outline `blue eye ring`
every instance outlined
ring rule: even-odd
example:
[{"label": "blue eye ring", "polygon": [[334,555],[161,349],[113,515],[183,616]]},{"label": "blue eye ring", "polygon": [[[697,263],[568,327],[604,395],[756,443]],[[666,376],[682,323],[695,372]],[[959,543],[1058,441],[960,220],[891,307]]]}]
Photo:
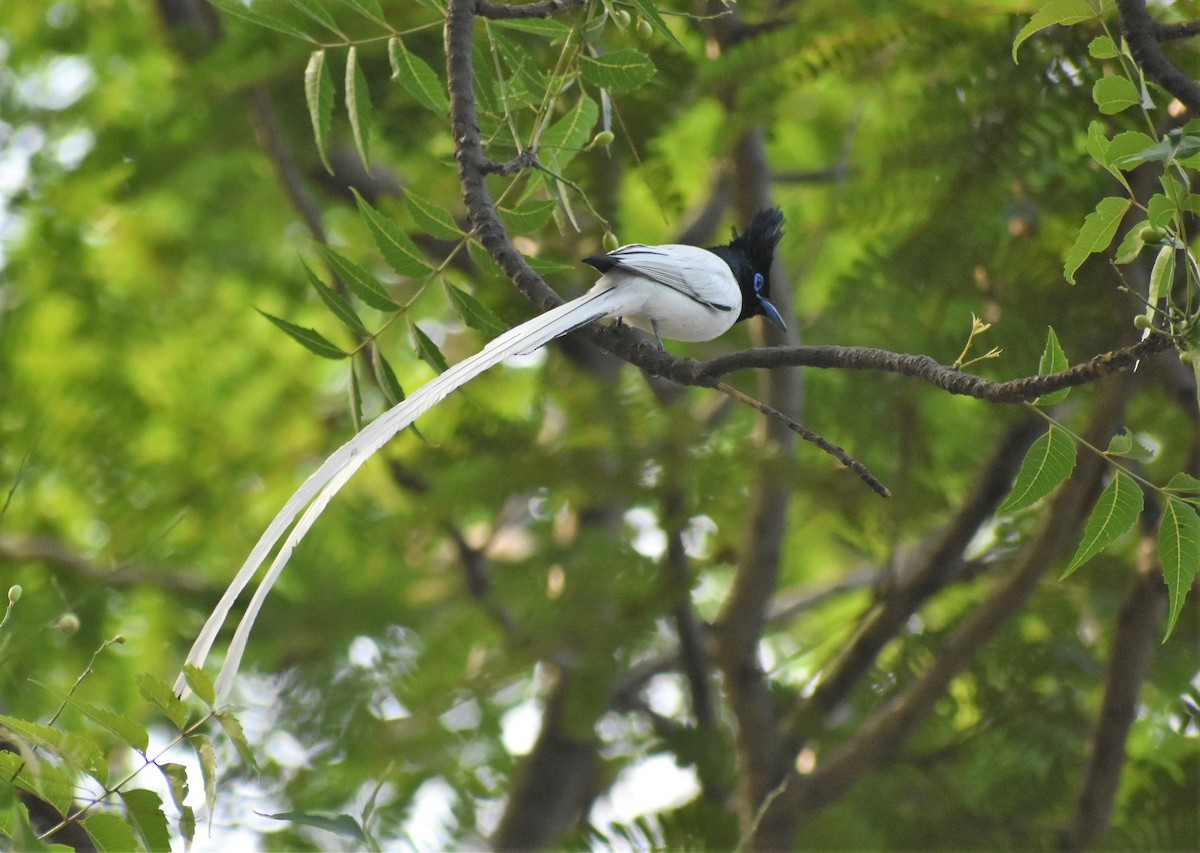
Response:
[{"label": "blue eye ring", "polygon": [[753,286],[755,294],[761,296],[764,283],[764,276],[760,273],[754,273]]}]

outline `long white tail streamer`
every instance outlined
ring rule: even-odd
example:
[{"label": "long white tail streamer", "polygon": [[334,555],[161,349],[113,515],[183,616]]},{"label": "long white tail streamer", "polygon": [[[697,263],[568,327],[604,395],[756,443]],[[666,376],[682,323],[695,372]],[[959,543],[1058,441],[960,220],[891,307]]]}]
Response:
[{"label": "long white tail streamer", "polygon": [[[621,316],[637,313],[642,298],[621,287],[595,288],[580,297],[544,313],[495,338],[478,353],[454,365],[375,420],[335,452],[296,491],[266,529],[201,630],[186,659],[187,664],[202,667],[233,606],[285,532],[292,528],[255,592],[237,628],[214,686],[219,700],[226,696],[234,681],[254,623],[266,597],[297,546],[332,499],[364,462],[399,432],[411,425],[419,416],[474,377],[511,356],[530,353],[562,335],[605,316]],[[190,692],[182,673],[175,683],[175,692],[183,698]],[[298,522],[292,523],[303,510]]]}]

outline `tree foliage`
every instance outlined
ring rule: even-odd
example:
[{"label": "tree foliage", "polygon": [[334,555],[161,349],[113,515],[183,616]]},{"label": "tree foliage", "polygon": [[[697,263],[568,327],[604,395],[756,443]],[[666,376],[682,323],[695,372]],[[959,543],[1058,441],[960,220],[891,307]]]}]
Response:
[{"label": "tree foliage", "polygon": [[[154,4],[64,2],[7,7],[0,19],[0,253],[0,560],[9,600],[0,628],[0,828],[7,846],[163,850],[180,841],[296,848],[941,848],[1189,849],[1200,839],[1196,578],[1200,563],[1200,272],[1196,260],[1200,139],[1196,4],[1087,0],[777,4],[556,0],[508,6],[481,0],[160,0]],[[627,328],[590,329],[482,377],[434,409],[363,468],[306,540],[260,618],[233,707],[218,703],[207,672],[189,668],[187,703],[169,687],[188,644],[263,527],[306,475],[361,426],[497,333],[591,285],[577,259],[621,242],[713,244],[769,203],[788,217],[771,295],[792,324],[786,336],[746,323],[719,341],[658,351]]]}]

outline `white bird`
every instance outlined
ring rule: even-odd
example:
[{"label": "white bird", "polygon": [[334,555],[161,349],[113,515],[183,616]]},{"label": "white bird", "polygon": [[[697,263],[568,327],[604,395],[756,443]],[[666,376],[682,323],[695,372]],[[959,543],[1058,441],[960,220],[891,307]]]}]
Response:
[{"label": "white bird", "polygon": [[[254,622],[267,596],[297,546],[337,492],[370,456],[434,405],[479,374],[511,356],[531,353],[553,340],[594,321],[607,317],[649,325],[662,346],[662,338],[691,342],[715,339],[741,320],[761,314],[783,329],[784,321],[769,299],[769,274],[775,249],[782,235],[783,216],[777,208],[756,213],[743,235],[735,232],[730,244],[707,249],[675,244],[656,246],[633,244],[584,260],[603,274],[591,290],[516,327],[492,340],[478,353],[454,365],[372,422],[333,454],[297,490],[266,529],[201,630],[184,663],[202,668],[232,607],[281,538],[291,529],[249,604],[237,628],[215,684],[217,698],[226,697],[236,675]],[[182,673],[175,683],[175,692],[183,698],[189,691]]]}]

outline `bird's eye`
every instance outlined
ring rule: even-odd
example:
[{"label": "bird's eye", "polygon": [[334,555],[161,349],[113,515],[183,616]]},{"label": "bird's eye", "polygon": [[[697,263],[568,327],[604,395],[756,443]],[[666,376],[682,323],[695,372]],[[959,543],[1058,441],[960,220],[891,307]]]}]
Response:
[{"label": "bird's eye", "polygon": [[761,296],[764,284],[764,276],[760,273],[755,273],[753,283],[755,294]]}]

